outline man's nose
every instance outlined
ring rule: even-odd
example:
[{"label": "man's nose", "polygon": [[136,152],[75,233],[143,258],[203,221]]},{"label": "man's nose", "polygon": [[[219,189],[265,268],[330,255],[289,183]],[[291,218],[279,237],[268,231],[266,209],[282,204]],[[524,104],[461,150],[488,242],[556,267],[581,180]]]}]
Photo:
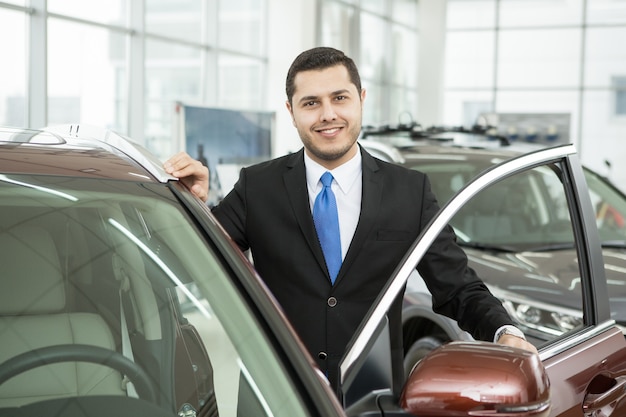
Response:
[{"label": "man's nose", "polygon": [[331,121],[336,119],[337,117],[335,112],[334,107],[331,102],[323,102],[321,107],[322,111],[321,116],[321,121]]}]

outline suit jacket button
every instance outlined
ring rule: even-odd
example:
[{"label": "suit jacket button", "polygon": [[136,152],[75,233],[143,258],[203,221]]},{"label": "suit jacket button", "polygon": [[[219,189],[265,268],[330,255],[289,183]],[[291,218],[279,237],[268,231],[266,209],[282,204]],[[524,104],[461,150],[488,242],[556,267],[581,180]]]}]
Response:
[{"label": "suit jacket button", "polygon": [[321,360],[326,360],[327,356],[327,353],[322,351],[318,353],[318,358]]},{"label": "suit jacket button", "polygon": [[327,301],[328,306],[333,307],[335,307],[337,304],[337,299],[334,297],[330,297]]}]

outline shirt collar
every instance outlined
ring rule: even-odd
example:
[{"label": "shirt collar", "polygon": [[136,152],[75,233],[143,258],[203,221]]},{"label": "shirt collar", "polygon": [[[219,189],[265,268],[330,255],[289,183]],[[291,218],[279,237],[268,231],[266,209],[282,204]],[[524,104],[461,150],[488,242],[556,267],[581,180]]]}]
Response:
[{"label": "shirt collar", "polygon": [[[330,171],[338,185],[340,189],[344,194],[348,192],[362,172],[361,161],[362,159],[360,150],[360,146],[354,157],[338,167]],[[304,157],[307,182],[309,189],[314,190],[321,187],[319,180],[322,174],[329,170],[314,161],[304,151]]]}]

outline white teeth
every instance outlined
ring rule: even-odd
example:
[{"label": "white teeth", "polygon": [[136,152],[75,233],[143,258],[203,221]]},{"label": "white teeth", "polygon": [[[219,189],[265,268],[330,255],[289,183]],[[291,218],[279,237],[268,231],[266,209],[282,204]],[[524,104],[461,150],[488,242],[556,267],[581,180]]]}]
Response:
[{"label": "white teeth", "polygon": [[339,130],[339,128],[332,128],[334,129],[321,130],[320,132],[328,134],[331,134]]}]

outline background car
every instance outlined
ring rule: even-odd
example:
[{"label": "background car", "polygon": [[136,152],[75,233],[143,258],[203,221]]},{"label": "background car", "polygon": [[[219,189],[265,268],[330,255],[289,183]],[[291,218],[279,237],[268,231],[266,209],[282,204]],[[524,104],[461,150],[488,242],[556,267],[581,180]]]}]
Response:
[{"label": "background car", "polygon": [[[246,257],[236,247],[200,200],[162,170],[161,163],[137,144],[112,132],[71,125],[42,131],[0,128],[0,395],[0,416],[246,416],[399,416],[439,414],[444,404],[455,415],[476,415],[477,409],[524,409],[536,416],[547,416],[551,406],[547,374],[537,355],[488,343],[450,344],[430,359],[425,359],[410,377],[400,399],[391,390],[389,340],[384,336],[387,293],[363,321],[363,326],[342,364],[340,391],[333,392]],[[442,364],[474,364],[460,376],[456,365],[442,368]],[[434,373],[450,382],[444,387],[428,376]],[[467,389],[482,380],[482,388],[468,396]],[[610,359],[606,369],[614,369]]]},{"label": "background car", "polygon": [[[583,316],[578,261],[565,196],[553,191],[561,186],[545,171],[533,171],[501,182],[459,210],[450,223],[468,256],[470,265],[486,283],[535,345],[540,346],[582,324]],[[391,161],[428,174],[432,189],[441,205],[445,205],[453,195],[479,174],[496,164],[540,147],[536,145],[512,143],[505,138],[491,138],[485,129],[450,129],[436,128],[426,131],[413,125],[365,129],[361,143],[377,142],[398,148],[403,159]],[[626,203],[626,196],[604,178],[591,170],[583,168],[587,189],[595,211],[595,218],[601,241],[609,292],[609,302],[612,316],[624,331],[626,324]],[[459,328],[454,321],[432,312],[430,293],[419,276],[415,275],[409,282],[404,305],[405,367],[407,372],[426,354],[436,347],[451,340],[472,340],[471,336]]]}]

